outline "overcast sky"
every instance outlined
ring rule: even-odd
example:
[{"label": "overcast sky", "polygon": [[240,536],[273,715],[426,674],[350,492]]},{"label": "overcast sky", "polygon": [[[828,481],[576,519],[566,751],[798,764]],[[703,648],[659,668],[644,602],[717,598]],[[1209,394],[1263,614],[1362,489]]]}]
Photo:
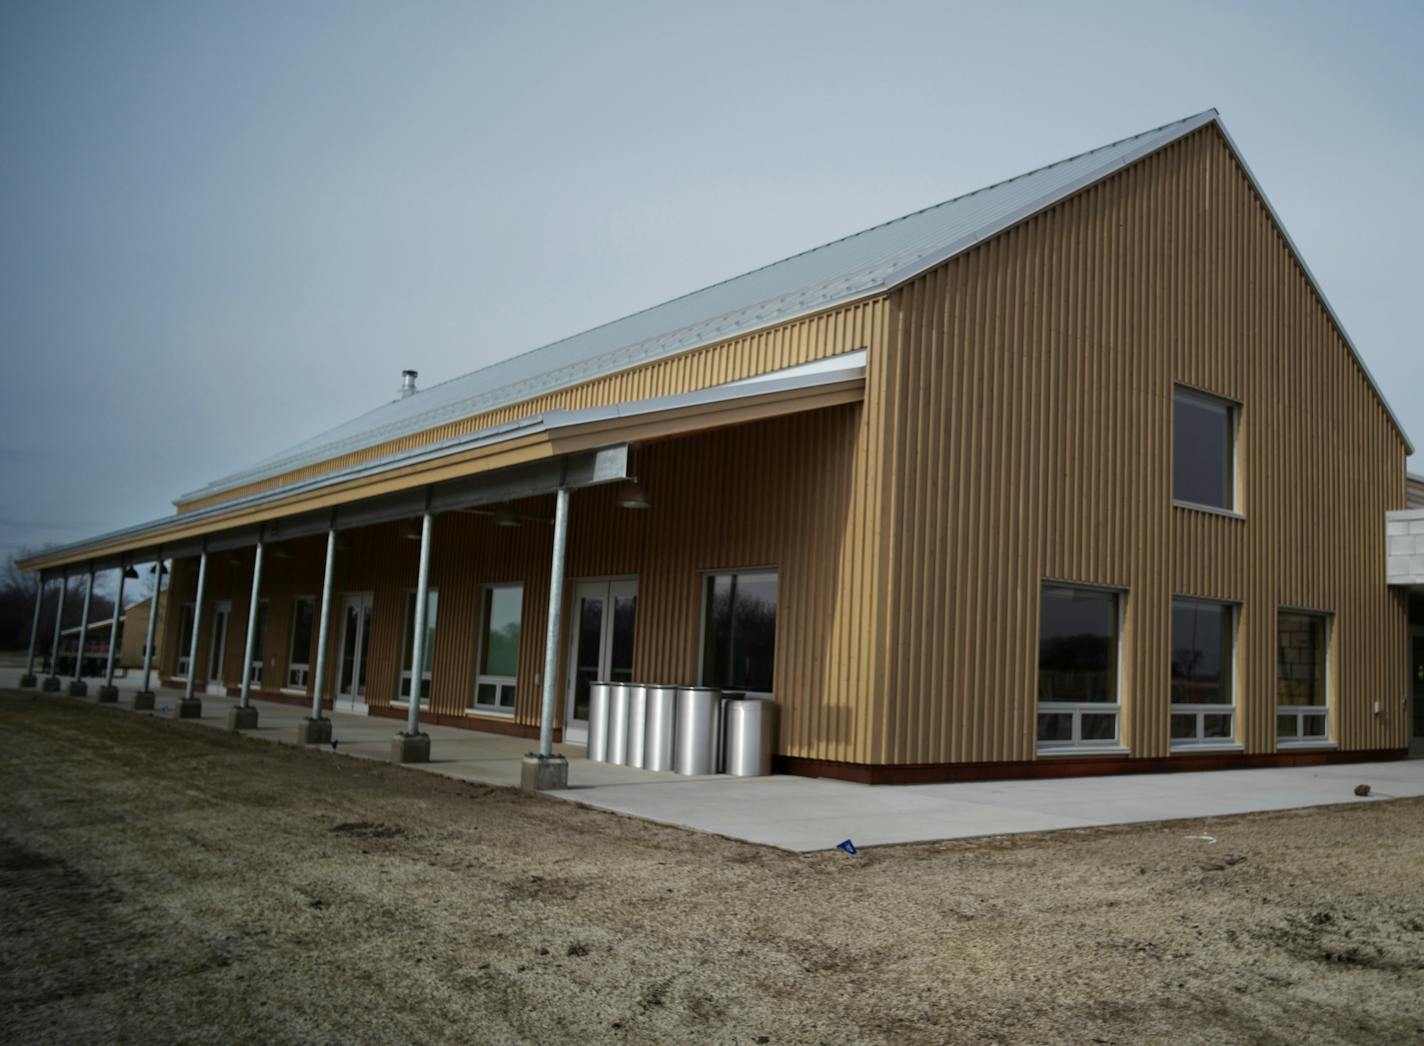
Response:
[{"label": "overcast sky", "polygon": [[997,180],[1216,106],[1409,432],[1424,444],[1424,357],[1416,308],[1423,288],[1424,4],[1164,4],[628,3],[76,2],[7,0],[0,8],[0,337],[6,369],[0,427],[0,551],[72,540],[172,512],[171,499],[392,398],[407,366],[427,385]]}]

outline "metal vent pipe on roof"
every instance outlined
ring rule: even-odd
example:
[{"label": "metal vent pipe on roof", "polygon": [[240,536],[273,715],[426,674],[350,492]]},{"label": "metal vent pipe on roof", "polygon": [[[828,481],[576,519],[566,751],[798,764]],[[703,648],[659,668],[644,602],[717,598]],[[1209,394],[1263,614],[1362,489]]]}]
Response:
[{"label": "metal vent pipe on roof", "polygon": [[417,392],[416,381],[419,371],[411,369],[402,370],[402,383],[399,392],[399,396],[403,399]]}]

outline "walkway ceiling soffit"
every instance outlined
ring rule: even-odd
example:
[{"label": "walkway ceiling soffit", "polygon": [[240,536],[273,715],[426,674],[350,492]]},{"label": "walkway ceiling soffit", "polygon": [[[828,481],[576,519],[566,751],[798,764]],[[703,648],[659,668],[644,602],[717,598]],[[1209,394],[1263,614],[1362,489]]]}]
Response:
[{"label": "walkway ceiling soffit", "polygon": [[17,564],[21,569],[55,577],[66,567],[110,569],[127,563],[192,556],[203,550],[225,551],[254,545],[260,536],[270,543],[323,533],[331,526],[347,529],[421,515],[427,504],[436,513],[551,493],[561,485],[576,488],[614,482],[629,476],[629,444],[683,435],[864,400],[865,358],[863,350],[848,354],[840,368],[577,411],[559,411],[436,444],[197,511],[182,513],[41,553]]}]

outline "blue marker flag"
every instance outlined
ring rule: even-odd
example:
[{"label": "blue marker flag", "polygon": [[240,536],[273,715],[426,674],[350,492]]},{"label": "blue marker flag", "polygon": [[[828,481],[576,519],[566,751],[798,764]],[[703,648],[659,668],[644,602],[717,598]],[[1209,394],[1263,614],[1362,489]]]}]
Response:
[{"label": "blue marker flag", "polygon": [[836,848],[845,852],[851,855],[856,855],[858,850],[850,839],[847,839],[838,844]]}]

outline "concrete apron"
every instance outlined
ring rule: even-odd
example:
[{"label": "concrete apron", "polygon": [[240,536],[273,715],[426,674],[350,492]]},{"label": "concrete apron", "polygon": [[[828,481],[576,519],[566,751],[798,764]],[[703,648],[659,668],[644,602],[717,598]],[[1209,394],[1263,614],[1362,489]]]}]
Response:
[{"label": "concrete apron", "polygon": [[[563,774],[568,788],[542,794],[599,809],[794,852],[832,849],[848,838],[858,847],[1085,828],[1176,819],[1196,820],[1191,835],[1201,832],[1200,819],[1252,812],[1424,796],[1424,760],[1288,768],[906,786],[867,786],[832,780],[781,776],[761,778],[690,777],[587,762],[580,746],[558,745],[564,759],[547,766],[526,758],[536,741],[449,727],[421,725],[430,743],[429,762],[404,763],[411,770],[497,786],[557,785]],[[294,745],[303,734],[319,741],[314,751],[388,762],[403,721],[330,712],[314,730],[308,708],[253,700],[259,725],[246,735]],[[225,730],[237,699],[205,696],[197,724]],[[182,692],[157,690],[153,714],[178,718]],[[138,684],[121,682],[120,709],[127,709]],[[1368,798],[1353,795],[1360,782],[1372,785]]]}]

